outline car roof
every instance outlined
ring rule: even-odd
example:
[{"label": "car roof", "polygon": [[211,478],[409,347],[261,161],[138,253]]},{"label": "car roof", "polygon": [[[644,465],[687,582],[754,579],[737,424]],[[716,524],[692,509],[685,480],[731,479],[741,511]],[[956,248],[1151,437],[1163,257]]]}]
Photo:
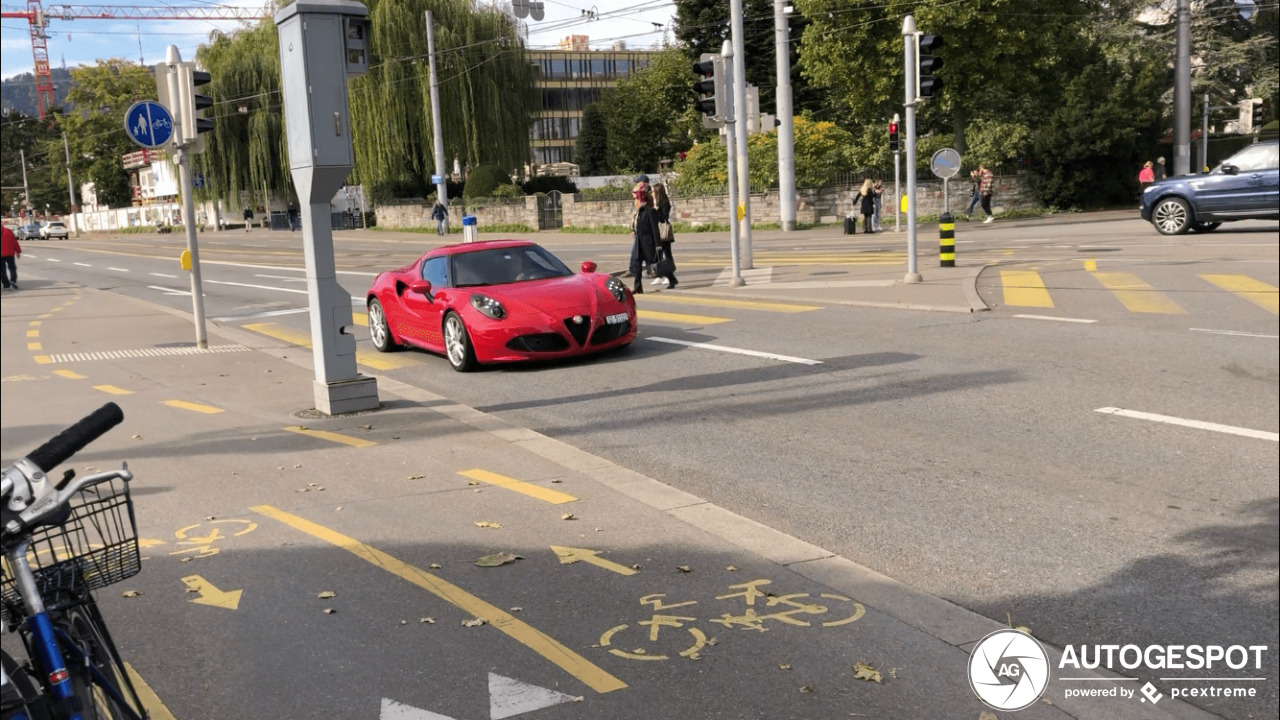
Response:
[{"label": "car roof", "polygon": [[449,256],[486,250],[538,245],[531,240],[506,239],[504,240],[489,240],[466,243],[459,243],[436,248],[426,253],[425,257],[432,257]]}]

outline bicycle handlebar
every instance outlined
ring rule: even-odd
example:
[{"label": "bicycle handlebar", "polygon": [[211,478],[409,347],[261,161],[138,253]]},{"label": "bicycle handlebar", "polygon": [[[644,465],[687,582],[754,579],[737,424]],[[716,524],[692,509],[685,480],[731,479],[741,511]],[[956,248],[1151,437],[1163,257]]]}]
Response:
[{"label": "bicycle handlebar", "polygon": [[109,402],[71,426],[26,456],[46,474],[105,433],[123,420],[123,411],[113,402]]}]

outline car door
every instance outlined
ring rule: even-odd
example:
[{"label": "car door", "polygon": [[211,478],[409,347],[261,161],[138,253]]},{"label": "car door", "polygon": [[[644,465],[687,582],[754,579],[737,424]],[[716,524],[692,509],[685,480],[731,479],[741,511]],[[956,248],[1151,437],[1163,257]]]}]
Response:
[{"label": "car door", "polygon": [[442,329],[443,303],[435,297],[447,286],[447,255],[425,259],[419,269],[419,276],[432,285],[430,296],[407,290],[402,295],[401,302],[405,310],[405,318],[413,330],[413,337],[420,343],[433,349],[443,349]]},{"label": "car door", "polygon": [[1240,168],[1240,174],[1246,177],[1248,182],[1249,200],[1247,208],[1251,214],[1266,215],[1273,215],[1280,211],[1277,206],[1280,202],[1280,144],[1255,145],[1251,150],[1257,149],[1250,155],[1248,166]]},{"label": "car door", "polygon": [[1229,174],[1222,172],[1222,168],[1228,164],[1225,163],[1208,175],[1195,177],[1187,182],[1193,190],[1196,219],[1201,220],[1216,216],[1227,216],[1238,212],[1249,200],[1249,177],[1238,173]]}]

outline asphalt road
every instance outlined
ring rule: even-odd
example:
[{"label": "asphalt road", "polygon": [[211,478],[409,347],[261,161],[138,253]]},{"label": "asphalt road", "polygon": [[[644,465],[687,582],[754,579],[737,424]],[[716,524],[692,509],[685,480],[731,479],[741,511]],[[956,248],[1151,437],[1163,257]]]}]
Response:
[{"label": "asphalt road", "polygon": [[[993,261],[977,285],[991,313],[953,315],[821,305],[805,309],[699,305],[696,294],[642,297],[640,309],[669,314],[643,323],[642,336],[629,351],[578,362],[452,373],[444,359],[409,351],[387,375],[579,447],[992,618],[1027,626],[1050,644],[1267,644],[1261,700],[1196,702],[1227,717],[1274,717],[1277,710],[1277,444],[1270,440],[1098,412],[1106,407],[1275,434],[1280,410],[1277,318],[1264,297],[1205,278],[1249,276],[1274,288],[1278,282],[1275,224],[1170,239],[1133,222],[961,228],[960,262]],[[202,235],[207,315],[215,321],[271,334],[306,332],[305,287],[296,235]],[[175,265],[181,238],[151,236],[27,245],[31,271],[189,310],[184,274]],[[338,232],[339,281],[358,298],[375,272],[409,262],[436,238]],[[854,252],[840,236],[812,234],[803,241],[766,232],[757,236],[757,255],[783,263],[897,260],[901,241],[886,235]],[[587,257],[619,268],[627,252],[625,237],[560,235],[538,238],[573,266]],[[716,276],[727,252],[723,240],[688,236],[678,249],[694,288]],[[688,347],[691,341],[821,362],[808,364]]]}]

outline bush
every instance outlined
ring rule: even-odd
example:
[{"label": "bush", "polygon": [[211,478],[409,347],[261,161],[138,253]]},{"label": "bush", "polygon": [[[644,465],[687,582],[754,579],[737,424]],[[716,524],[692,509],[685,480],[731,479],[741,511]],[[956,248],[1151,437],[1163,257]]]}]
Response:
[{"label": "bush", "polygon": [[515,184],[509,183],[505,183],[497,186],[491,194],[492,197],[501,198],[510,198],[525,197],[524,193],[521,187]]},{"label": "bush", "polygon": [[566,177],[560,176],[540,176],[529,179],[523,185],[523,190],[526,195],[556,191],[566,194],[574,194],[578,192],[576,184]]},{"label": "bush", "polygon": [[581,201],[606,201],[629,200],[632,198],[631,189],[628,187],[623,187],[615,185],[608,185],[608,186],[597,188],[585,188],[578,192]]},{"label": "bush", "polygon": [[509,178],[506,172],[494,164],[485,164],[471,170],[463,190],[463,198],[472,198],[490,196],[499,185],[509,183]]}]

